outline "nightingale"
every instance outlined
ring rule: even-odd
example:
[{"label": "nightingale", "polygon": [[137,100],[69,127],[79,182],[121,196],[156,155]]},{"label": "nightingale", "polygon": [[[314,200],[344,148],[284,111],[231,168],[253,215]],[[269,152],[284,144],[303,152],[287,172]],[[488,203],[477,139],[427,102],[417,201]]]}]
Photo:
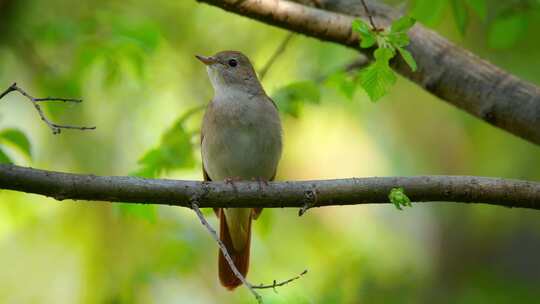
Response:
[{"label": "nightingale", "polygon": [[[248,57],[237,51],[223,51],[209,57],[196,55],[199,60],[206,65],[207,73],[214,91],[214,97],[208,105],[203,120],[201,131],[201,149],[204,179],[208,181],[225,181],[229,183],[242,180],[256,180],[260,182],[272,181],[275,176],[282,149],[282,131],[280,119],[276,105],[266,94]],[[251,221],[260,215],[262,208],[220,208],[214,210],[220,221],[220,237],[239,272],[245,277],[249,266],[251,231]],[[221,284],[230,291],[242,283],[234,274],[220,250],[218,256],[218,273]]]}]

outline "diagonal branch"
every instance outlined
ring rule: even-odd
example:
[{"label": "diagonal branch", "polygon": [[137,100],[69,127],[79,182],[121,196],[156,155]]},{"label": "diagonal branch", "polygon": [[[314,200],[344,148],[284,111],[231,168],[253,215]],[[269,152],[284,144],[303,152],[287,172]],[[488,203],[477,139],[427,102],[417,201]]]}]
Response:
[{"label": "diagonal branch", "polygon": [[[508,131],[533,143],[540,144],[540,88],[500,69],[492,64],[455,45],[436,33],[418,24],[409,33],[411,42],[407,49],[412,53],[418,64],[419,69],[414,73],[399,56],[393,62],[394,69],[426,90],[444,100],[493,125]],[[366,52],[358,47],[358,37],[351,29],[352,16],[366,16],[361,2],[356,0],[318,0],[320,9],[284,0],[198,0],[250,18],[323,40],[336,43]],[[368,1],[370,13],[377,18],[377,27],[387,27],[400,13],[375,1]]]},{"label": "diagonal branch", "polygon": [[0,99],[12,92],[17,91],[29,100],[32,104],[38,113],[42,121],[44,121],[54,134],[59,134],[62,129],[90,130],[97,128],[95,127],[74,126],[70,125],[61,125],[51,122],[45,115],[39,103],[43,102],[54,101],[67,102],[76,103],[80,103],[83,101],[80,99],[60,98],[56,97],[36,98],[32,96],[18,86],[14,82],[10,87],[0,94]]},{"label": "diagonal branch", "polygon": [[272,182],[267,186],[261,188],[257,182],[235,182],[235,190],[228,183],[157,179],[151,179],[123,176],[101,176],[65,173],[28,168],[12,165],[0,164],[0,189],[45,195],[60,200],[64,199],[173,205],[191,208],[191,197],[198,197],[198,206],[202,208],[241,207],[255,208],[260,207],[269,208],[286,207],[301,208],[305,206],[309,208],[336,205],[346,205],[390,203],[388,195],[393,188],[402,187],[412,202],[441,202],[482,203],[510,207],[520,207],[540,210],[540,182],[495,178],[464,176],[371,177],[330,180]]}]

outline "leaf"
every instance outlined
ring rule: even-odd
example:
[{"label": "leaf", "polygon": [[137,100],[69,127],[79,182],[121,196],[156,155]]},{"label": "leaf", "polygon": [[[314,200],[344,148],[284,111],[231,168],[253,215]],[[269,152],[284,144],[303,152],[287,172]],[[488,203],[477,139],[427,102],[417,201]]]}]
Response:
[{"label": "leaf", "polygon": [[0,164],[12,164],[13,162],[11,160],[5,153],[1,148],[0,151]]},{"label": "leaf", "polygon": [[373,46],[376,42],[376,36],[371,30],[368,24],[363,21],[360,19],[355,19],[352,23],[352,29],[359,34],[360,38],[360,47],[363,48],[368,48]]},{"label": "leaf", "polygon": [[391,28],[391,32],[395,33],[400,32],[406,32],[411,28],[413,27],[416,22],[417,21],[413,18],[409,16],[402,16],[402,17],[392,23]]},{"label": "leaf", "polygon": [[327,85],[336,89],[346,97],[350,100],[352,100],[357,86],[356,82],[344,71],[339,71],[332,74],[327,78],[326,83]]},{"label": "leaf", "polygon": [[524,16],[520,15],[512,15],[510,16],[500,17],[495,20],[492,24],[488,34],[488,43],[491,48],[500,49],[506,49],[511,47],[515,45],[525,32],[527,28],[527,20]]},{"label": "leaf", "polygon": [[193,154],[194,146],[192,142],[193,133],[187,131],[184,125],[188,118],[200,111],[204,107],[196,107],[185,112],[162,136],[159,146],[146,152],[141,158],[138,163],[142,166],[130,175],[145,177],[158,177],[162,172],[166,172],[175,169],[182,169],[193,168],[196,162]]},{"label": "leaf", "polygon": [[417,69],[417,64],[411,53],[407,50],[403,48],[399,47],[400,48],[397,48],[400,54],[405,61],[409,66],[414,73]]},{"label": "leaf", "polygon": [[487,5],[486,0],[466,0],[466,2],[471,8],[480,18],[483,21],[485,21],[487,17]]},{"label": "leaf", "polygon": [[415,19],[407,16],[403,16],[403,17],[397,20],[392,24],[390,32],[388,36],[388,42],[392,44],[395,48],[404,47],[409,45],[410,41],[409,37],[407,33],[412,26],[416,23]]},{"label": "leaf", "polygon": [[402,210],[401,206],[405,206],[412,207],[411,201],[407,196],[405,193],[403,188],[399,187],[400,188],[392,188],[388,196],[389,199],[391,203],[395,205],[395,206],[398,210]]},{"label": "leaf", "polygon": [[294,117],[299,117],[303,103],[307,102],[316,104],[320,102],[320,90],[317,84],[311,81],[301,81],[299,82],[295,82],[279,89],[273,94],[272,98],[276,103],[278,107],[281,111]]},{"label": "leaf", "polygon": [[359,73],[359,83],[369,96],[374,103],[387,94],[391,86],[393,86],[397,80],[396,76],[389,66],[389,61],[395,54],[390,48],[379,48],[374,53],[376,61]]},{"label": "leaf", "polygon": [[414,18],[418,20],[424,24],[430,26],[434,26],[438,24],[442,18],[443,14],[448,3],[448,0],[416,0],[411,10],[411,14]]},{"label": "leaf", "polygon": [[15,129],[6,129],[0,132],[0,140],[8,143],[14,146],[26,156],[31,159],[31,146],[29,141],[25,134],[19,130]]},{"label": "leaf", "polygon": [[468,24],[468,18],[469,18],[467,9],[465,5],[464,0],[451,0],[451,4],[455,21],[458,28],[461,34],[465,34],[466,28]]}]

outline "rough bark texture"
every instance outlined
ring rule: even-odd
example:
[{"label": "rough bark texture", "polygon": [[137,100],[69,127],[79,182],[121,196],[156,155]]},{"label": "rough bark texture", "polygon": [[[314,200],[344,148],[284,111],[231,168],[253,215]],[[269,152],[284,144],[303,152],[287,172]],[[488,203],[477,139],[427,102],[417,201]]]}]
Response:
[{"label": "rough bark texture", "polygon": [[[413,81],[431,93],[448,102],[495,126],[499,127],[533,143],[540,144],[540,88],[518,78],[483,60],[466,50],[455,45],[431,30],[418,24],[410,31],[411,43],[408,49],[417,61],[419,69],[413,73],[401,58],[394,60],[393,66],[396,71]],[[364,51],[358,48],[358,38],[351,30],[352,15],[366,16],[360,1],[346,0],[315,0],[320,9],[284,0],[198,0],[224,9],[242,15],[326,41],[334,42]],[[369,1],[369,6],[378,27],[388,26],[399,14],[395,10],[374,1]]]},{"label": "rough bark texture", "polygon": [[232,186],[227,183],[138,178],[134,177],[85,175],[55,172],[28,168],[5,164],[0,166],[0,189],[5,189],[44,195],[60,200],[64,199],[138,203],[172,205],[190,207],[194,199],[200,207],[307,207],[314,207],[334,205],[389,203],[388,195],[393,187],[403,187],[406,193],[413,202],[444,202],[483,203],[502,206],[540,209],[540,183],[507,179],[463,176],[376,177],[317,181],[300,181],[272,182],[267,186],[254,182],[238,182]]}]

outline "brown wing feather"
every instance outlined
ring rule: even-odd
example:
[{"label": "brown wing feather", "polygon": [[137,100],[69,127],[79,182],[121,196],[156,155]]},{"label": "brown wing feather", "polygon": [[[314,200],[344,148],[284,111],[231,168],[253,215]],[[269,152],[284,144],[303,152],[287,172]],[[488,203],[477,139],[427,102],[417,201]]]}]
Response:
[{"label": "brown wing feather", "polygon": [[[204,167],[204,161],[202,161],[202,168],[204,181],[212,181]],[[203,129],[202,127],[200,136],[201,154],[201,159],[203,159],[202,154],[202,143],[204,138],[204,134]],[[214,212],[217,217],[219,217],[220,213],[220,208],[213,208]]]}]

